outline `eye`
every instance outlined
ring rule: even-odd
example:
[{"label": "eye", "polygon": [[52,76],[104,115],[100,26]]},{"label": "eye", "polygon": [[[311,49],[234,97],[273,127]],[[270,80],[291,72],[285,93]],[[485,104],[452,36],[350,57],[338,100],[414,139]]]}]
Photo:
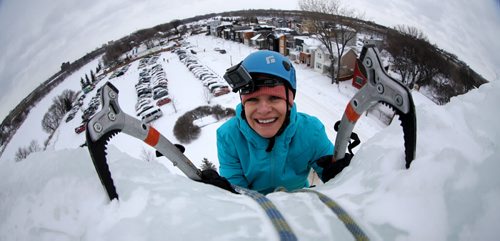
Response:
[{"label": "eye", "polygon": [[250,102],[254,103],[258,102],[258,99],[256,98],[250,98],[245,102]]},{"label": "eye", "polygon": [[271,96],[270,95],[269,100],[275,102],[281,100],[282,100],[282,98],[275,96]]}]

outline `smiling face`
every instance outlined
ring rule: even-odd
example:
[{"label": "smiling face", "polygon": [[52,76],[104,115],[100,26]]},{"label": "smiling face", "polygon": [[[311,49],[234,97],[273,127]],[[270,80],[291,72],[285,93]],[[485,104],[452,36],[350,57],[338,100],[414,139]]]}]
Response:
[{"label": "smiling face", "polygon": [[270,138],[276,135],[279,130],[283,124],[286,118],[287,110],[287,104],[286,100],[279,97],[274,96],[270,95],[261,95],[254,97],[250,98],[244,102],[245,114],[246,119],[251,128],[255,131],[261,136],[265,138]]}]

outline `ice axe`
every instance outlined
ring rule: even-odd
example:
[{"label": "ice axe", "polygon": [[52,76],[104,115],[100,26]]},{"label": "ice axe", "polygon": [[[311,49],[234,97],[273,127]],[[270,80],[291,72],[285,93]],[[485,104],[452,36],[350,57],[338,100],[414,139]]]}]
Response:
[{"label": "ice axe", "polygon": [[337,160],[344,158],[346,148],[350,140],[353,129],[360,116],[371,107],[378,103],[382,103],[392,108],[399,117],[403,129],[406,167],[408,169],[415,156],[417,131],[415,108],[410,90],[399,81],[389,76],[383,67],[379,55],[379,51],[372,42],[366,41],[359,58],[357,59],[354,76],[354,81],[366,82],[363,86],[353,97],[348,103],[340,122],[339,129],[335,143],[334,159]]},{"label": "ice axe", "polygon": [[121,132],[141,140],[151,146],[168,159],[184,173],[190,179],[199,181],[201,172],[187,157],[182,154],[180,150],[159,132],[154,128],[123,112],[120,107],[118,101],[118,89],[110,83],[108,81],[100,90],[102,109],[91,118],[87,124],[86,129],[86,141],[90,155],[102,184],[106,190],[110,200],[118,199],[118,195],[116,191],[106,158],[107,143],[113,136]]}]

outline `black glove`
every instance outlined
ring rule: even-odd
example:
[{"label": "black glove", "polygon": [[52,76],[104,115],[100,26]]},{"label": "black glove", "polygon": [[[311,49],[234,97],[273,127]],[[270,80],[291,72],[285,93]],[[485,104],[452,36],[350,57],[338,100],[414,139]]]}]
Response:
[{"label": "black glove", "polygon": [[202,178],[201,182],[219,187],[220,188],[224,189],[236,194],[240,194],[234,190],[231,185],[229,181],[225,178],[220,176],[215,170],[211,169],[206,169],[201,172],[201,178]]},{"label": "black glove", "polygon": [[[201,178],[202,178],[201,182],[219,187],[220,188],[224,189],[236,194],[240,194],[234,190],[229,182],[226,178],[222,177],[218,174],[216,170],[209,168],[201,171]],[[185,148],[183,145],[179,144],[173,144],[183,153],[185,152]],[[156,156],[159,157],[164,156],[160,152],[156,151]]]},{"label": "black glove", "polygon": [[[183,145],[179,144],[173,144],[175,145],[177,149],[183,153],[185,152],[185,147]],[[156,150],[156,157],[162,157],[163,155],[163,154]]]},{"label": "black glove", "polygon": [[333,156],[331,155],[324,156],[315,161],[319,164],[317,165],[323,168],[322,177],[321,176],[322,181],[326,183],[328,181],[333,178],[339,173],[346,167],[349,165],[353,155],[346,153],[343,159],[337,160],[333,163]]}]

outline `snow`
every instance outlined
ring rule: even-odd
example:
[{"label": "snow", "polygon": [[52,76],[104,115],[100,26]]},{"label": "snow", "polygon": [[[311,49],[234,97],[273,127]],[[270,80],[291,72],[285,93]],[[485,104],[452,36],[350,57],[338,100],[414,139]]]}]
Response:
[{"label": "snow", "polygon": [[197,119],[193,121],[193,125],[195,125],[199,127],[204,127],[206,126],[217,122],[217,119],[212,115],[208,115],[210,116],[207,116]]},{"label": "snow", "polygon": [[[243,195],[235,195],[215,187],[191,181],[187,178],[166,159],[151,157],[153,149],[123,133],[114,137],[108,146],[108,162],[121,200],[109,202],[97,176],[86,148],[78,147],[84,143],[84,134],[76,135],[73,129],[82,121],[78,115],[68,123],[63,122],[45,151],[34,153],[23,161],[14,162],[14,155],[18,148],[26,146],[34,139],[41,145],[49,135],[42,131],[40,121],[53,99],[65,89],[78,90],[80,78],[97,66],[97,59],[72,75],[36,106],[8,145],[0,160],[0,240],[166,240],[278,240],[278,236],[265,213],[255,201]],[[363,115],[355,128],[362,142],[349,166],[334,179],[315,188],[334,200],[351,215],[372,240],[500,240],[500,180],[497,175],[500,165],[500,132],[495,122],[499,117],[498,109],[500,85],[498,81],[493,81],[462,96],[455,97],[446,106],[438,106],[417,92],[412,92],[416,104],[418,132],[416,158],[409,170],[404,169],[404,156],[401,130],[398,120],[386,127],[372,117]],[[161,106],[164,116],[151,124],[173,142],[178,143],[173,134],[173,125],[181,115],[199,106],[210,104],[234,108],[239,101],[239,97],[233,93],[207,100],[204,87],[172,53],[164,51],[158,61],[165,69],[169,83],[169,93],[174,102]],[[352,236],[336,216],[313,194],[279,192],[266,195],[282,213],[300,240],[352,240]],[[338,86],[329,84],[330,80],[309,68],[296,64],[298,79],[298,90],[296,100],[298,110],[318,117],[325,125],[329,138],[335,142],[334,123],[340,119],[347,103],[356,90],[346,82]],[[197,51],[199,60],[221,76],[228,67],[240,61],[254,49],[243,45],[207,36],[193,36],[188,39]],[[204,157],[217,164],[216,141],[215,131],[224,121],[208,124],[202,128],[200,138],[186,145],[186,154],[198,167]],[[138,78],[138,63],[134,62],[125,75],[110,80],[119,90],[120,107],[128,114],[134,115],[136,98],[134,86]],[[226,49],[227,55],[212,50],[216,47]],[[86,98],[84,107],[97,90],[93,90]],[[105,84],[106,78],[98,85]]]}]

